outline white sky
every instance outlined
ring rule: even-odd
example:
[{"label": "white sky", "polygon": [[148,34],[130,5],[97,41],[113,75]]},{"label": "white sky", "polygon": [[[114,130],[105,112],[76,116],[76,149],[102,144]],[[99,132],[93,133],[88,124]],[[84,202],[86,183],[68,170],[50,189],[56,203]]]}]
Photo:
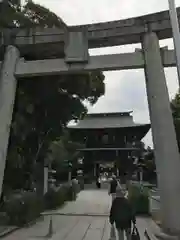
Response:
[{"label": "white sky", "polygon": [[[35,0],[35,2],[47,7],[53,11],[63,19],[67,25],[75,25],[116,20],[142,15],[168,9],[168,0],[112,0],[62,0]],[[142,70],[131,70],[127,71],[121,71],[105,72],[106,94],[100,98],[96,105],[89,107],[89,112],[105,112],[133,110],[134,120],[137,122],[144,123],[149,122],[149,117],[146,93],[145,87],[144,74]],[[177,77],[177,73],[175,68],[169,68],[164,71],[166,71],[167,81],[170,97],[171,99],[178,90]],[[141,46],[137,44],[138,45],[133,45],[117,47],[97,49],[91,50],[90,54],[96,55],[99,54],[117,53],[130,51],[134,51],[134,48]],[[146,144],[152,146],[152,141],[151,132],[149,132],[144,140]],[[171,48],[173,48],[172,39],[161,41],[161,46],[167,45]],[[180,0],[176,0],[176,6],[180,6]]]}]

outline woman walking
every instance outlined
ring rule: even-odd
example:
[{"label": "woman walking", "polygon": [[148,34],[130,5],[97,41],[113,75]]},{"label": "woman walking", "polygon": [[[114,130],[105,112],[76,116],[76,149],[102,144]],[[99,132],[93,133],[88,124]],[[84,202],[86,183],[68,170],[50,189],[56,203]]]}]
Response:
[{"label": "woman walking", "polygon": [[110,182],[109,191],[109,195],[113,196],[112,197],[112,203],[114,199],[115,199],[116,195],[116,189],[118,184],[117,181],[115,174],[114,176],[113,174],[112,179]]},{"label": "woman walking", "polygon": [[[131,228],[132,222],[135,226],[136,220],[135,215],[133,212],[133,210],[127,198],[125,198],[123,193],[122,190],[123,189],[117,188],[116,195],[116,197],[112,203],[111,209],[110,212],[109,220],[112,226],[112,228],[113,230],[114,222],[118,233],[119,240],[124,240],[124,233],[126,234],[127,240],[131,240]],[[110,239],[111,240],[112,239],[113,240],[112,235]]]}]

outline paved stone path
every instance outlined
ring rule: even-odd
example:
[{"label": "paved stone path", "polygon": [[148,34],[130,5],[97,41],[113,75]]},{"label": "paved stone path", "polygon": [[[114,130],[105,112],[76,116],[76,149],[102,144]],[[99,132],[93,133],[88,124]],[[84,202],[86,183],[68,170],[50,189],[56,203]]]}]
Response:
[{"label": "paved stone path", "polygon": [[[110,204],[110,198],[107,193],[107,190],[85,190],[80,193],[78,198],[76,202],[71,202],[67,204],[64,208],[53,212],[53,215],[44,215],[44,219],[33,226],[28,228],[24,228],[17,231],[8,236],[3,238],[5,240],[29,240],[46,239],[45,236],[47,235],[51,216],[52,216],[53,228],[53,236],[48,239],[55,240],[109,240],[110,226],[107,215],[109,210]],[[144,232],[147,226],[148,220],[149,219],[139,218],[137,220],[137,225],[141,235],[141,239],[144,239]],[[66,215],[60,215],[62,214],[68,214]]]},{"label": "paved stone path", "polygon": [[47,214],[56,214],[75,215],[86,215],[99,216],[103,215],[108,216],[109,214],[111,203],[111,197],[107,194],[107,190],[105,189],[99,190],[95,190],[87,189],[89,190],[82,191],[75,202],[69,202],[61,209],[53,211],[47,212],[44,213]]}]

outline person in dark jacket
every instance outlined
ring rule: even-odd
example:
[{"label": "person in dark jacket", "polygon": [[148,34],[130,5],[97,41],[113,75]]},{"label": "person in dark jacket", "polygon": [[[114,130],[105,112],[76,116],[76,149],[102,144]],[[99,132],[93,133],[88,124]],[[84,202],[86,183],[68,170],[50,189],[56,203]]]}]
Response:
[{"label": "person in dark jacket", "polygon": [[113,175],[112,178],[111,182],[110,180],[109,194],[110,195],[112,196],[112,201],[115,199],[116,195],[116,190],[118,183],[117,185],[117,180],[115,175]]},{"label": "person in dark jacket", "polygon": [[124,231],[126,234],[127,240],[130,240],[131,238],[131,227],[132,223],[135,224],[136,222],[135,213],[134,215],[133,210],[130,203],[129,203],[128,199],[124,197],[124,195],[122,191],[122,189],[118,188],[116,192],[116,197],[112,203],[111,209],[110,212],[109,220],[112,226],[115,222],[116,229],[117,228],[119,239],[120,240],[124,240]]},{"label": "person in dark jacket", "polygon": [[97,177],[96,181],[96,185],[99,190],[101,187],[101,182],[100,177]]}]

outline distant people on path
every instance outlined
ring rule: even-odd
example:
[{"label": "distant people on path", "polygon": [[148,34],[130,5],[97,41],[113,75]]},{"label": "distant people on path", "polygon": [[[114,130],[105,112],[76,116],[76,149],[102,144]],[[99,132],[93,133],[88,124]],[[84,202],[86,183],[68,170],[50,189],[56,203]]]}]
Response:
[{"label": "distant people on path", "polygon": [[132,223],[133,223],[135,227],[136,222],[135,213],[134,215],[132,207],[131,205],[128,200],[128,199],[125,198],[121,188],[117,187],[116,196],[112,204],[110,212],[109,220],[112,227],[111,226],[111,230],[113,233],[113,235],[115,231],[113,229],[115,224],[118,234],[119,240],[124,240],[124,233],[126,234],[127,240],[131,240],[131,229]]},{"label": "distant people on path", "polygon": [[97,177],[96,181],[96,185],[99,190],[101,187],[101,182],[100,177]]},{"label": "distant people on path", "polygon": [[118,185],[118,184],[115,174],[114,176],[113,174],[112,179],[110,182],[109,191],[109,195],[113,196],[112,197],[112,201],[115,199],[116,195],[116,189]]},{"label": "distant people on path", "polygon": [[73,178],[71,182],[72,186],[73,190],[74,188],[73,195],[73,199],[77,198],[76,197],[77,192],[78,194],[79,188],[78,190],[79,185],[79,181],[75,178]]}]

